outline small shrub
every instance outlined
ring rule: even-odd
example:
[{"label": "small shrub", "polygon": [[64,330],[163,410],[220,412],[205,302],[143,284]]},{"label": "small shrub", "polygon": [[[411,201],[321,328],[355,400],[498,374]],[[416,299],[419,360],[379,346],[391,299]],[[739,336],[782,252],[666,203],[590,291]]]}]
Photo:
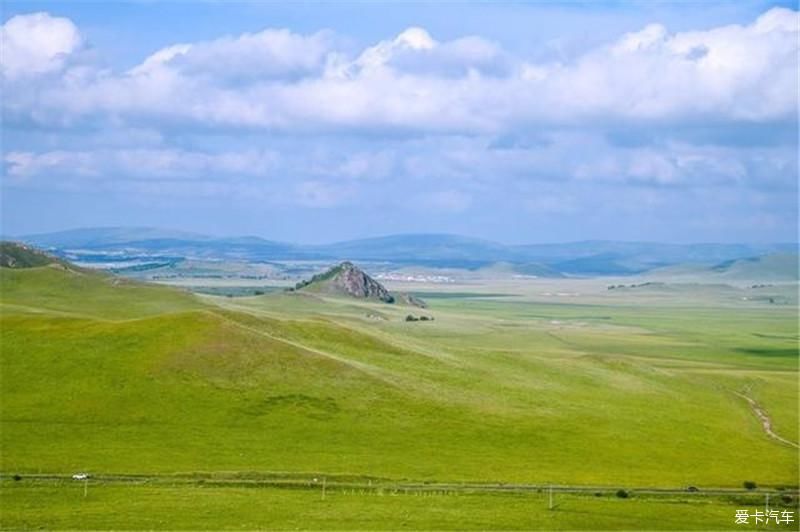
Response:
[{"label": "small shrub", "polygon": [[418,319],[421,321],[428,321],[429,319],[428,317],[423,315]]},{"label": "small shrub", "polygon": [[787,505],[792,503],[793,502],[793,498],[791,495],[787,494],[782,494],[781,497],[781,501]]},{"label": "small shrub", "polygon": [[406,316],[405,321],[408,322],[413,322],[420,321],[416,317],[410,314]]},{"label": "small shrub", "polygon": [[262,290],[255,290],[254,293],[254,295],[258,296],[263,295],[266,293]]},{"label": "small shrub", "polygon": [[629,493],[625,490],[623,489],[619,489],[618,491],[617,489],[616,496],[619,498],[625,499],[629,497]]},{"label": "small shrub", "polygon": [[748,490],[753,490],[757,488],[757,486],[756,482],[752,481],[744,481],[743,483],[743,487]]},{"label": "small shrub", "polygon": [[21,475],[17,474],[14,474],[13,476],[13,480],[16,481],[21,481],[22,479]]}]

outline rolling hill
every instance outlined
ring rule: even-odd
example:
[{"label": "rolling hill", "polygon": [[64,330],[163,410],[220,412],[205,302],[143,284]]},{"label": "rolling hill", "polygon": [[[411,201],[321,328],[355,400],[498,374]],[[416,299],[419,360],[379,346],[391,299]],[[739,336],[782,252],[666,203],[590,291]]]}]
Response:
[{"label": "rolling hill", "polygon": [[123,245],[135,242],[167,240],[202,241],[209,241],[211,237],[195,233],[147,227],[104,227],[100,228],[83,228],[50,233],[32,234],[24,237],[25,241],[43,248],[85,248],[108,247],[118,245]]},{"label": "rolling hill", "polygon": [[456,235],[438,234],[407,234],[340,242],[322,246],[314,246],[313,250],[321,255],[339,258],[350,258],[362,260],[402,262],[435,266],[455,266],[467,268],[476,268],[488,263],[507,258],[514,253],[508,246],[490,241]]},{"label": "rolling hill", "polygon": [[[449,298],[433,299],[427,312],[436,319],[423,325],[405,323],[406,308],[372,298],[353,303],[326,294],[280,293],[240,299],[200,297],[178,290],[128,281],[104,274],[44,266],[22,269],[0,269],[2,348],[2,440],[4,470],[50,472],[308,471],[392,477],[609,484],[683,485],[687,483],[732,485],[751,477],[760,482],[788,482],[796,454],[767,440],[747,407],[724,390],[751,381],[776,420],[776,430],[787,431],[796,414],[785,400],[769,399],[778,391],[789,394],[797,360],[759,355],[786,351],[784,335],[796,330],[792,312],[761,325],[765,337],[739,332],[741,323],[758,323],[740,310],[689,311],[642,307],[605,308]],[[651,442],[678,439],[681,445],[660,447],[655,462]],[[783,371],[751,380],[747,369]],[[722,372],[699,375],[692,370],[699,363]],[[575,469],[575,461],[589,452],[594,460]],[[438,451],[419,460],[421,445]],[[600,312],[608,318],[595,323],[585,317]],[[643,412],[659,413],[643,425]],[[701,465],[696,456],[715,456]],[[715,385],[698,387],[698,378]]]},{"label": "rolling hill", "polygon": [[259,237],[239,237],[221,238],[150,228],[94,228],[19,237],[19,240],[77,258],[83,257],[93,261],[122,260],[127,256],[152,256],[164,258],[194,258],[261,261],[278,260],[354,260],[389,263],[399,267],[413,265],[441,268],[455,268],[478,270],[499,262],[513,264],[517,269],[538,270],[537,276],[584,275],[628,275],[684,263],[711,264],[774,253],[797,253],[797,244],[671,244],[645,242],[590,241],[552,244],[512,245],[456,235],[440,234],[411,234],[345,241],[323,245],[300,245],[266,240]]},{"label": "rolling hill", "polygon": [[21,243],[6,241],[0,242],[0,268],[13,268],[17,269],[44,266],[53,264],[66,265],[66,263],[60,259],[35,248]]},{"label": "rolling hill", "polygon": [[108,260],[109,256],[120,258],[123,254],[134,255],[155,255],[164,257],[193,258],[216,258],[258,260],[281,258],[304,258],[312,255],[292,245],[251,236],[224,238],[219,238],[192,233],[152,228],[135,228],[114,227],[78,229],[54,233],[27,235],[20,240],[39,247],[60,252],[71,251],[73,256],[89,256],[101,260]]},{"label": "rolling hill", "polygon": [[[117,508],[135,507],[142,489],[155,490],[148,508],[161,508],[174,492],[187,501],[205,490],[227,501],[244,495],[234,490],[256,485],[262,498],[273,492],[258,483],[297,481],[287,493],[306,494],[292,507],[298,516],[320,499],[312,478],[326,478],[331,482],[324,512],[363,516],[365,501],[396,501],[360,528],[401,519],[402,498],[347,495],[335,484],[344,480],[372,483],[402,481],[425,487],[427,482],[591,486],[592,515],[613,516],[613,523],[636,523],[637,498],[627,505],[612,494],[619,487],[735,487],[752,478],[760,486],[790,486],[796,482],[797,450],[769,439],[748,404],[735,393],[745,390],[771,415],[774,430],[792,439],[797,426],[796,318],[794,309],[777,307],[750,301],[735,307],[663,307],[613,291],[622,304],[539,303],[516,298],[432,298],[427,311],[436,321],[406,323],[407,308],[374,298],[352,299],[304,290],[240,298],[197,296],[183,291],[125,280],[102,273],[46,265],[27,268],[0,268],[0,376],[0,447],[3,451],[0,491],[4,501],[36,491],[37,505],[4,507],[4,523],[73,525],[83,514],[100,528],[121,528],[113,519]],[[91,482],[88,498],[70,485],[69,475],[81,471],[105,478],[131,475],[137,482],[120,487],[120,500],[95,512],[115,487]],[[463,518],[467,503],[503,513],[497,493],[452,497],[452,511]],[[38,474],[67,476],[50,487],[37,484]],[[173,526],[140,520],[141,508],[128,517],[152,528]],[[264,514],[259,525],[295,524]],[[708,502],[680,500],[680,508]],[[191,522],[208,528],[218,521]],[[435,502],[426,497],[427,516]]]},{"label": "rolling hill", "polygon": [[687,280],[713,283],[742,281],[763,283],[776,282],[796,282],[800,276],[798,269],[798,255],[789,253],[776,253],[759,256],[728,260],[717,263],[705,264],[684,264],[656,269],[648,273],[650,277],[662,279]]},{"label": "rolling hill", "polygon": [[790,254],[771,254],[762,256],[730,260],[716,265],[711,268],[712,272],[726,279],[772,281],[797,281],[799,277],[798,264],[798,256]]}]

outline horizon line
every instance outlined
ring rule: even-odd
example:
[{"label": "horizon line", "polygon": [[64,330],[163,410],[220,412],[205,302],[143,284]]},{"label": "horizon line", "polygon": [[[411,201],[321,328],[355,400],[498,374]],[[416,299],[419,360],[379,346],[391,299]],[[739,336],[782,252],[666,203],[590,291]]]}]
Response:
[{"label": "horizon line", "polygon": [[193,236],[219,240],[239,238],[256,238],[267,242],[299,246],[326,246],[366,240],[376,240],[400,237],[455,237],[512,247],[521,246],[552,245],[599,243],[649,244],[682,246],[703,245],[792,245],[800,247],[800,237],[794,241],[687,241],[633,240],[606,238],[589,238],[585,239],[512,243],[461,233],[438,232],[422,233],[418,232],[398,233],[390,233],[372,236],[355,237],[318,243],[312,243],[288,240],[279,240],[254,234],[212,234],[190,230],[158,226],[129,225],[86,226],[50,231],[33,232],[11,235],[0,233],[0,240],[8,241],[73,232],[99,230],[144,230],[182,233]]}]

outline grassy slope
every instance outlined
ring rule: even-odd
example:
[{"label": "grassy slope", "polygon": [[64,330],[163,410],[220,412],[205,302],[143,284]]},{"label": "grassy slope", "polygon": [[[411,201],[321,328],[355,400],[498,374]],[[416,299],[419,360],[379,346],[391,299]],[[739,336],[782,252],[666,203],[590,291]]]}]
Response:
[{"label": "grassy slope", "polygon": [[[195,298],[180,291],[116,282],[111,278],[43,268],[1,272],[2,291],[2,472],[316,471],[420,479],[652,486],[738,485],[747,478],[766,485],[797,484],[798,453],[765,437],[752,411],[730,391],[746,389],[773,415],[776,429],[790,439],[797,420],[797,358],[784,355],[798,332],[791,309],[676,309],[533,304],[505,301],[444,299],[432,301],[435,323],[403,323],[403,310],[384,305],[284,294],[238,299]],[[366,319],[370,312],[381,312],[386,321]],[[34,495],[12,491],[21,500]]]},{"label": "grassy slope", "polygon": [[17,268],[26,268],[44,266],[53,263],[60,263],[60,261],[54,257],[32,248],[15,242],[5,241],[0,241],[0,267]]},{"label": "grassy slope", "polygon": [[120,320],[197,309],[202,306],[192,294],[174,289],[144,284],[96,272],[67,270],[54,266],[24,269],[0,269],[0,287],[4,314],[28,312],[40,314],[85,316],[105,320]]},{"label": "grassy slope", "polygon": [[798,280],[798,254],[773,254],[757,257],[732,261],[713,267],[712,271],[720,273],[724,277],[732,279],[791,280]]}]

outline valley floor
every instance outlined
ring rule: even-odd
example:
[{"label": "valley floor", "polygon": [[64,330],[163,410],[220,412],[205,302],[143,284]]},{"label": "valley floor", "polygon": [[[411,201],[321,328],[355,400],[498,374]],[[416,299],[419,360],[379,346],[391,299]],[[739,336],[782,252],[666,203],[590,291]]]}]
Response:
[{"label": "valley floor", "polygon": [[[737,511],[747,510],[750,515],[765,509],[765,494],[648,494],[635,492],[623,500],[607,490],[590,493],[550,493],[547,489],[527,491],[482,492],[478,491],[428,488],[414,490],[328,486],[323,495],[321,484],[306,488],[253,487],[242,483],[226,485],[211,483],[140,483],[125,485],[92,481],[89,485],[68,480],[40,482],[3,480],[0,484],[0,495],[5,504],[1,525],[7,529],[47,528],[122,529],[247,529],[396,530],[400,529],[519,530],[731,530],[743,528],[735,523]],[[756,524],[751,516],[750,521],[753,529],[797,530],[798,504],[785,504],[774,494],[770,508],[787,521]]]}]

